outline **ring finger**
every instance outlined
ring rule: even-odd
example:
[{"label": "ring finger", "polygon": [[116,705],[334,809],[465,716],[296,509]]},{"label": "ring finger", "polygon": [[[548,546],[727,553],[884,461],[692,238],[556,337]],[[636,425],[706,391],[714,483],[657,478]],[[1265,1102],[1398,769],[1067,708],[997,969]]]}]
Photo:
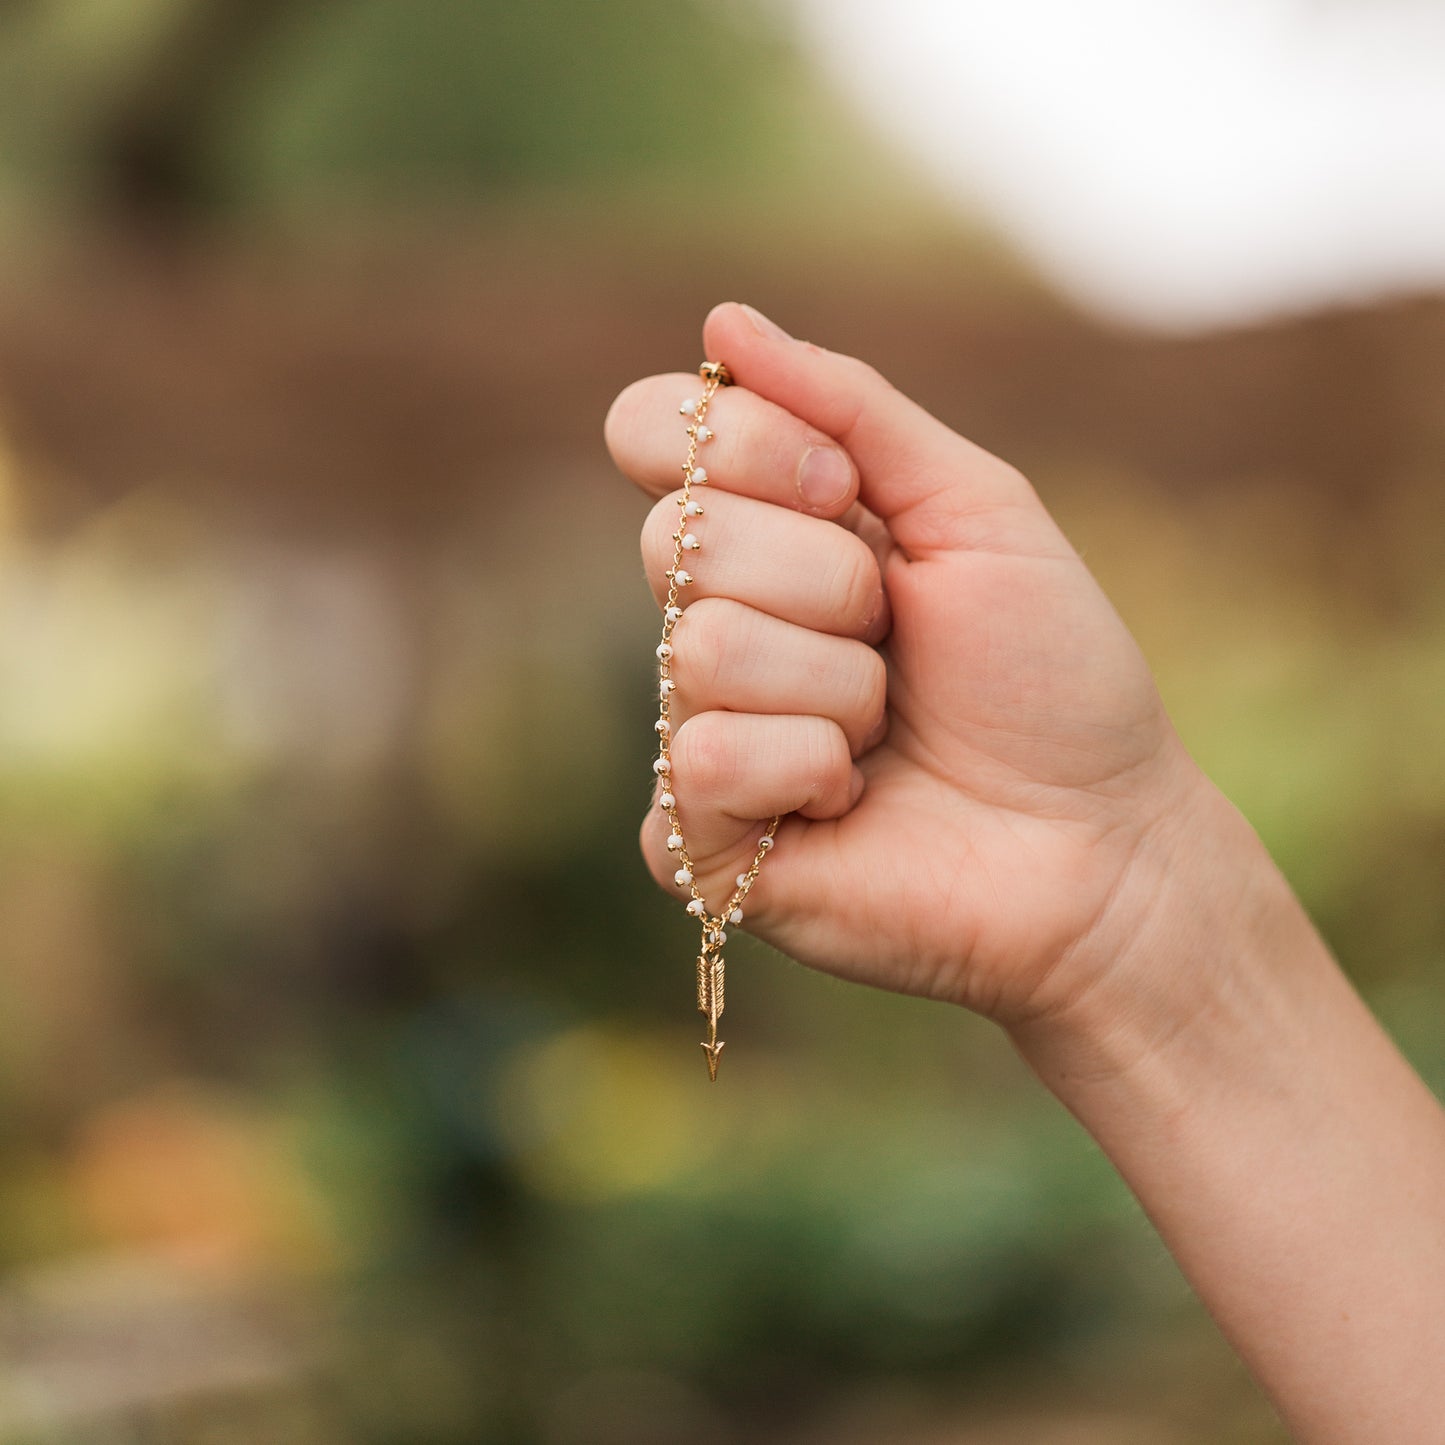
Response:
[{"label": "ring finger", "polygon": [[809,630],[727,598],[706,597],[692,603],[674,626],[670,640],[669,675],[676,685],[668,704],[674,725],[700,713],[719,711],[759,714],[812,715],[832,719],[841,728],[855,757],[879,739],[882,729],[886,699],[886,667],[880,654],[866,643]]}]

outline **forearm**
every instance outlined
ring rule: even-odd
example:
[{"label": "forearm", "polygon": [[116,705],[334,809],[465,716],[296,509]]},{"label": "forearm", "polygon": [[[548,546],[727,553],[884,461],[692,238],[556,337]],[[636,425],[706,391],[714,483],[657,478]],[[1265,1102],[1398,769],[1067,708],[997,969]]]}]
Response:
[{"label": "forearm", "polygon": [[1206,787],[1168,845],[1140,864],[1131,880],[1133,937],[1116,940],[1121,962],[1104,985],[1066,1014],[1012,1030],[1018,1050],[1099,1142],[1129,1184],[1208,1308],[1300,1440],[1311,1445],[1423,1445],[1440,1440],[1445,1420],[1445,1112],[1398,1052],[1339,970],[1252,832],[1215,791]]}]

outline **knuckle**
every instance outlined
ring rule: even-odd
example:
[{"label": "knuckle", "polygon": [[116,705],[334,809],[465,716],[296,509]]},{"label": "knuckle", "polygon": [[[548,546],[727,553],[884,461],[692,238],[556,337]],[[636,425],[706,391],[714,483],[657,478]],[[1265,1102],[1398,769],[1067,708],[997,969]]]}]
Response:
[{"label": "knuckle", "polygon": [[603,431],[605,443],[615,463],[625,470],[630,452],[633,451],[642,394],[649,385],[652,378],[632,382],[620,392],[613,401],[605,417]]},{"label": "knuckle", "polygon": [[863,750],[868,751],[880,745],[887,738],[889,731],[889,716],[886,708],[878,715],[871,728],[862,741]]},{"label": "knuckle", "polygon": [[877,609],[881,588],[881,577],[875,556],[867,545],[851,533],[843,532],[838,539],[846,544],[838,549],[830,582],[830,605],[850,629],[861,628],[871,621]]},{"label": "knuckle", "polygon": [[849,374],[849,380],[860,389],[875,390],[890,385],[878,370],[871,364],[857,357],[849,355],[843,358],[843,362]]},{"label": "knuckle", "polygon": [[727,607],[727,600],[713,597],[700,597],[685,607],[673,630],[673,638],[679,661],[695,662],[699,656],[714,649],[718,644],[722,628],[719,612]]},{"label": "knuckle", "polygon": [[849,771],[851,767],[851,752],[845,735],[840,727],[830,719],[818,719],[820,725],[816,730],[815,746],[820,766],[830,778]]},{"label": "knuckle", "polygon": [[696,700],[713,697],[723,677],[733,629],[731,615],[738,607],[728,599],[705,597],[692,602],[675,625],[672,633],[675,656],[672,662],[672,672],[684,692]]},{"label": "knuckle", "polygon": [[809,775],[809,790],[814,801],[819,801],[833,792],[841,776],[846,776],[851,770],[851,750],[845,735],[837,724],[828,719],[811,718],[801,740]]},{"label": "knuckle", "polygon": [[890,381],[870,363],[851,355],[834,353],[838,379],[843,389],[855,399],[855,403],[861,410],[868,398],[877,399],[880,393],[889,393],[896,390]]},{"label": "knuckle", "polygon": [[858,710],[865,727],[872,727],[885,710],[887,698],[887,667],[882,655],[874,648],[859,644],[862,650],[859,669]]},{"label": "knuckle", "polygon": [[671,750],[676,765],[686,779],[689,794],[705,804],[730,794],[739,775],[739,758],[735,737],[725,725],[726,714],[704,712],[690,718],[676,731]]}]

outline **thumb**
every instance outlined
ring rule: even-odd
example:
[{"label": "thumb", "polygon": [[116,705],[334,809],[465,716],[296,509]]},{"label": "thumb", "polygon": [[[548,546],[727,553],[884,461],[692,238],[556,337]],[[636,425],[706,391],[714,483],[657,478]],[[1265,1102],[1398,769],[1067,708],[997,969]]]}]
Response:
[{"label": "thumb", "polygon": [[[1030,484],[1010,465],[952,431],[863,362],[795,339],[750,307],[728,301],[712,309],[702,330],[707,357],[725,362],[737,383],[787,410],[844,445],[859,468],[862,504],[885,521],[894,539],[910,556],[982,545],[981,532],[991,539],[997,534],[987,517],[1001,508],[1037,514],[1037,521],[1052,527]],[[1015,516],[1008,530],[1015,534],[1022,518]]]}]

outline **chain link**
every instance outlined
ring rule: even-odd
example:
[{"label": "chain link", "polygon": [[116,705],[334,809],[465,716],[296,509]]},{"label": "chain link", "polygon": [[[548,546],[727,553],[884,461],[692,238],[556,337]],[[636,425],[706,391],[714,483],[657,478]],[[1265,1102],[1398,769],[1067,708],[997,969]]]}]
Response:
[{"label": "chain link", "polygon": [[[707,485],[706,469],[697,465],[699,452],[713,434],[704,422],[711,402],[720,388],[732,383],[724,364],[707,362],[698,369],[704,387],[699,397],[685,401],[679,409],[686,418],[689,443],[683,470],[683,486],[677,502],[680,509],[679,524],[673,535],[673,560],[667,575],[668,586],[659,651],[659,756],[654,765],[671,805],[665,808],[677,845],[668,851],[677,862],[679,885],[688,889],[690,913],[699,920],[702,941],[697,960],[698,1009],[708,1017],[709,1039],[703,1042],[710,1078],[715,1080],[723,1042],[717,1039],[717,1021],[724,1008],[724,962],[721,950],[727,938],[726,927],[752,889],[767,853],[773,846],[780,818],[775,815],[760,838],[750,866],[738,879],[726,903],[717,914],[709,914],[684,837],[676,781],[672,773],[670,697],[677,687],[671,676],[672,635],[683,610],[681,596],[692,580],[684,564],[687,552],[701,549],[701,543],[688,524],[704,513],[694,497],[694,488]],[[695,546],[684,546],[690,537]]]}]

